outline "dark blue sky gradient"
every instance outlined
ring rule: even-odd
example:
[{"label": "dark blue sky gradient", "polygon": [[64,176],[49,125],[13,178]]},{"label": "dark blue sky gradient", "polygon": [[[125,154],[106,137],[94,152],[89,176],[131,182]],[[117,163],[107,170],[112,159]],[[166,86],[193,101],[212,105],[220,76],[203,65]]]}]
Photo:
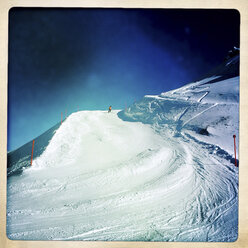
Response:
[{"label": "dark blue sky gradient", "polygon": [[239,47],[239,13],[235,10],[185,10],[135,9],[64,9],[30,8],[12,8],[9,13],[9,62],[8,95],[8,151],[15,149],[36,137],[60,121],[61,113],[67,111],[67,115],[78,110],[106,110],[110,104],[115,109],[121,109],[148,94],[158,94],[181,86],[197,79],[221,62],[233,46]]}]

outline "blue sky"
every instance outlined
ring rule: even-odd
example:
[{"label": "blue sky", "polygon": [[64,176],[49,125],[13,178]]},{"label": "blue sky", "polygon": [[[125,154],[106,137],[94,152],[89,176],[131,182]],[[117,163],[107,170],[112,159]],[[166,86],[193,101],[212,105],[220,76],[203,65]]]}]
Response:
[{"label": "blue sky", "polygon": [[60,121],[61,113],[67,111],[67,115],[78,110],[106,110],[110,104],[115,109],[121,109],[148,94],[158,94],[181,86],[197,79],[222,62],[228,51],[234,46],[239,47],[239,13],[234,10],[195,10],[117,9],[58,9],[36,8],[12,8],[9,13],[9,57],[8,80],[8,151],[15,149],[36,137]]}]

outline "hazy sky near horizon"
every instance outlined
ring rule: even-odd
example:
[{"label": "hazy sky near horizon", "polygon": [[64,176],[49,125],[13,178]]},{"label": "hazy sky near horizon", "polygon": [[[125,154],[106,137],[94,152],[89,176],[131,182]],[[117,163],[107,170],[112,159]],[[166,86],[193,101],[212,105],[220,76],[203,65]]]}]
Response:
[{"label": "hazy sky near horizon", "polygon": [[112,104],[113,109],[121,109],[148,94],[156,94],[180,87],[185,84],[196,80],[223,61],[228,51],[234,46],[239,47],[239,27],[240,23],[239,14],[236,10],[208,10],[114,9],[12,8],[9,13],[9,50],[8,83],[8,151],[15,149],[36,137],[60,121],[61,112],[69,114],[81,110],[107,110],[108,106]]}]

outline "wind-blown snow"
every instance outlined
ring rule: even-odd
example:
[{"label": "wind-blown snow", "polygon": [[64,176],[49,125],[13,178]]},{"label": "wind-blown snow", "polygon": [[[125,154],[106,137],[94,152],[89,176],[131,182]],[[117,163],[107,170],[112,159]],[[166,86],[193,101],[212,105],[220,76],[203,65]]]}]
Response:
[{"label": "wind-blown snow", "polygon": [[215,83],[207,83],[214,79],[209,78],[157,96],[147,96],[124,111],[114,111],[110,113],[103,111],[82,111],[70,115],[57,130],[43,153],[34,160],[32,167],[27,167],[21,175],[8,177],[7,235],[11,239],[46,240],[121,240],[152,241],[233,241],[237,239],[238,231],[238,168],[233,165],[233,140],[232,135],[236,133],[238,142],[238,128],[239,76]]}]

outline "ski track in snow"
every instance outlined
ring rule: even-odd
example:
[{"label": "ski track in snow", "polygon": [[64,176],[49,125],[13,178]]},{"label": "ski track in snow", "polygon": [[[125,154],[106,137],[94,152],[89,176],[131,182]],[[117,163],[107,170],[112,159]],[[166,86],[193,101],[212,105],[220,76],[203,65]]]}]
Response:
[{"label": "ski track in snow", "polygon": [[202,97],[198,99],[198,102],[201,102],[203,98],[207,96],[209,94],[208,90],[205,94],[204,93]]},{"label": "ski track in snow", "polygon": [[215,104],[208,108],[197,114],[188,120],[183,123],[182,127],[183,127],[188,123],[194,119],[198,117],[204,113],[205,112],[213,108],[219,104],[217,103],[215,103]]},{"label": "ski track in snow", "polygon": [[[57,131],[43,154],[34,160],[32,167],[25,170],[22,175],[10,177],[8,181],[8,203],[7,234],[10,239],[47,240],[109,240],[164,241],[231,241],[237,238],[237,209],[238,171],[231,163],[213,153],[210,158],[207,145],[196,142],[185,135],[175,138],[173,129],[160,129],[153,126],[135,122],[124,122],[118,118],[116,110],[109,114],[101,111],[83,112],[71,114]],[[218,106],[215,104],[183,123],[184,125],[211,108]],[[177,119],[180,120],[187,110],[186,108]],[[199,100],[203,98],[208,94],[204,94]]]}]

